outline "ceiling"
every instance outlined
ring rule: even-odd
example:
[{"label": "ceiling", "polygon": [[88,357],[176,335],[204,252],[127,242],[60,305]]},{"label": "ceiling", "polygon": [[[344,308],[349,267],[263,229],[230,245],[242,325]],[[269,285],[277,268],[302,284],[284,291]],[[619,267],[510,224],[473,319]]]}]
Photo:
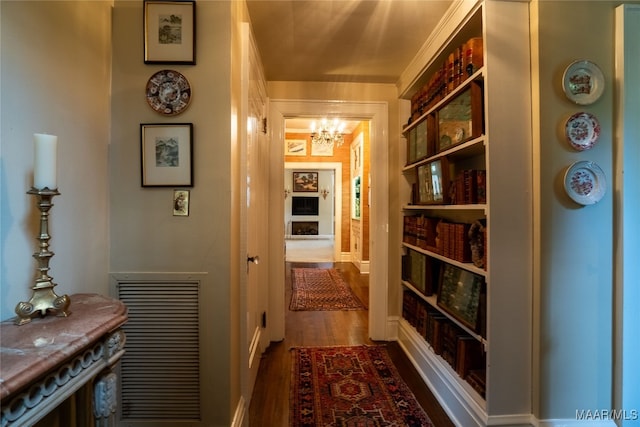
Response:
[{"label": "ceiling", "polygon": [[400,75],[432,32],[453,1],[450,0],[248,0],[247,3],[254,34],[268,81],[296,81],[396,83]]},{"label": "ceiling", "polygon": [[[296,81],[378,83],[396,84],[399,77],[437,25],[453,0],[248,0],[247,4],[254,34],[268,81]],[[286,119],[287,131],[292,132],[309,129],[312,118]],[[357,126],[357,122],[347,122],[345,133]]]}]

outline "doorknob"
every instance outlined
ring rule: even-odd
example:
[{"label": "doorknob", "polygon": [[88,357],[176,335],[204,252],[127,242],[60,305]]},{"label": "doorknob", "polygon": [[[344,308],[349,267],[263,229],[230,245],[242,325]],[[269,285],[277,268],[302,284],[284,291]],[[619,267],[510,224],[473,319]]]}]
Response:
[{"label": "doorknob", "polygon": [[259,256],[248,256],[247,254],[247,274],[249,273],[249,269],[250,263],[259,264]]}]

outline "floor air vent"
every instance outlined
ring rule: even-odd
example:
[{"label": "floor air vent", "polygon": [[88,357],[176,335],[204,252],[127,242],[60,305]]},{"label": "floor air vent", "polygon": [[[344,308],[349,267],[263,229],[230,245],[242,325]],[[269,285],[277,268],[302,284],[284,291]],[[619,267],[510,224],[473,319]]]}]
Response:
[{"label": "floor air vent", "polygon": [[164,283],[150,282],[117,282],[117,297],[127,305],[129,312],[129,319],[124,328],[126,335],[125,354],[121,361],[121,376],[120,397],[121,419],[125,421],[180,420],[200,420],[199,347],[199,282]]}]

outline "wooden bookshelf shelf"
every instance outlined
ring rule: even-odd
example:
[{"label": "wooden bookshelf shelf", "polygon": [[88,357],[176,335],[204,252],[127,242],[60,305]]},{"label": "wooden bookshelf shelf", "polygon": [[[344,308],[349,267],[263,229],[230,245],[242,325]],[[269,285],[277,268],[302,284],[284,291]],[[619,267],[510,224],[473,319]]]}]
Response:
[{"label": "wooden bookshelf shelf", "polygon": [[[529,185],[531,134],[531,96],[526,85],[519,85],[517,81],[529,81],[528,49],[529,43],[527,5],[517,2],[471,0],[452,3],[449,16],[438,30],[437,45],[426,45],[400,78],[399,95],[408,103],[410,116],[402,131],[402,141],[406,146],[406,163],[398,172],[406,184],[401,192],[406,202],[397,208],[403,216],[402,249],[402,278],[398,282],[398,291],[402,296],[402,317],[399,322],[399,341],[423,376],[460,425],[472,426],[492,425],[507,417],[513,425],[528,425],[528,420],[521,410],[530,406],[531,366],[528,362],[532,340],[530,300],[531,291],[526,264],[531,250],[513,240],[529,232],[527,218],[532,204],[520,193]],[[510,43],[504,44],[504,33],[495,26],[503,19],[522,29],[509,34]],[[443,328],[443,335],[434,334],[433,327]],[[469,360],[474,367],[469,371],[464,369]]]}]

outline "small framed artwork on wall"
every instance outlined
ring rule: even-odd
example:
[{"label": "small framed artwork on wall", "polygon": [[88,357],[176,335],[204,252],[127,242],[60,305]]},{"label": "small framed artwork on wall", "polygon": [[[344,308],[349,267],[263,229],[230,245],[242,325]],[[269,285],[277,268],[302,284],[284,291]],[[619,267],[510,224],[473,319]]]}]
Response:
[{"label": "small framed artwork on wall", "polygon": [[173,199],[173,216],[189,216],[189,198],[190,192],[187,190],[174,190]]},{"label": "small framed artwork on wall", "polygon": [[149,64],[195,64],[195,0],[166,1],[144,0],[144,63]]},{"label": "small framed artwork on wall", "polygon": [[318,192],[318,172],[293,172],[293,192]]},{"label": "small framed artwork on wall", "polygon": [[285,156],[307,156],[307,140],[303,139],[286,139],[285,142]]},{"label": "small framed artwork on wall", "polygon": [[193,171],[192,167],[193,159],[193,143],[192,138],[193,126],[190,122],[181,124],[141,124],[141,183],[143,187],[157,187],[178,186],[189,187],[193,186]]}]

